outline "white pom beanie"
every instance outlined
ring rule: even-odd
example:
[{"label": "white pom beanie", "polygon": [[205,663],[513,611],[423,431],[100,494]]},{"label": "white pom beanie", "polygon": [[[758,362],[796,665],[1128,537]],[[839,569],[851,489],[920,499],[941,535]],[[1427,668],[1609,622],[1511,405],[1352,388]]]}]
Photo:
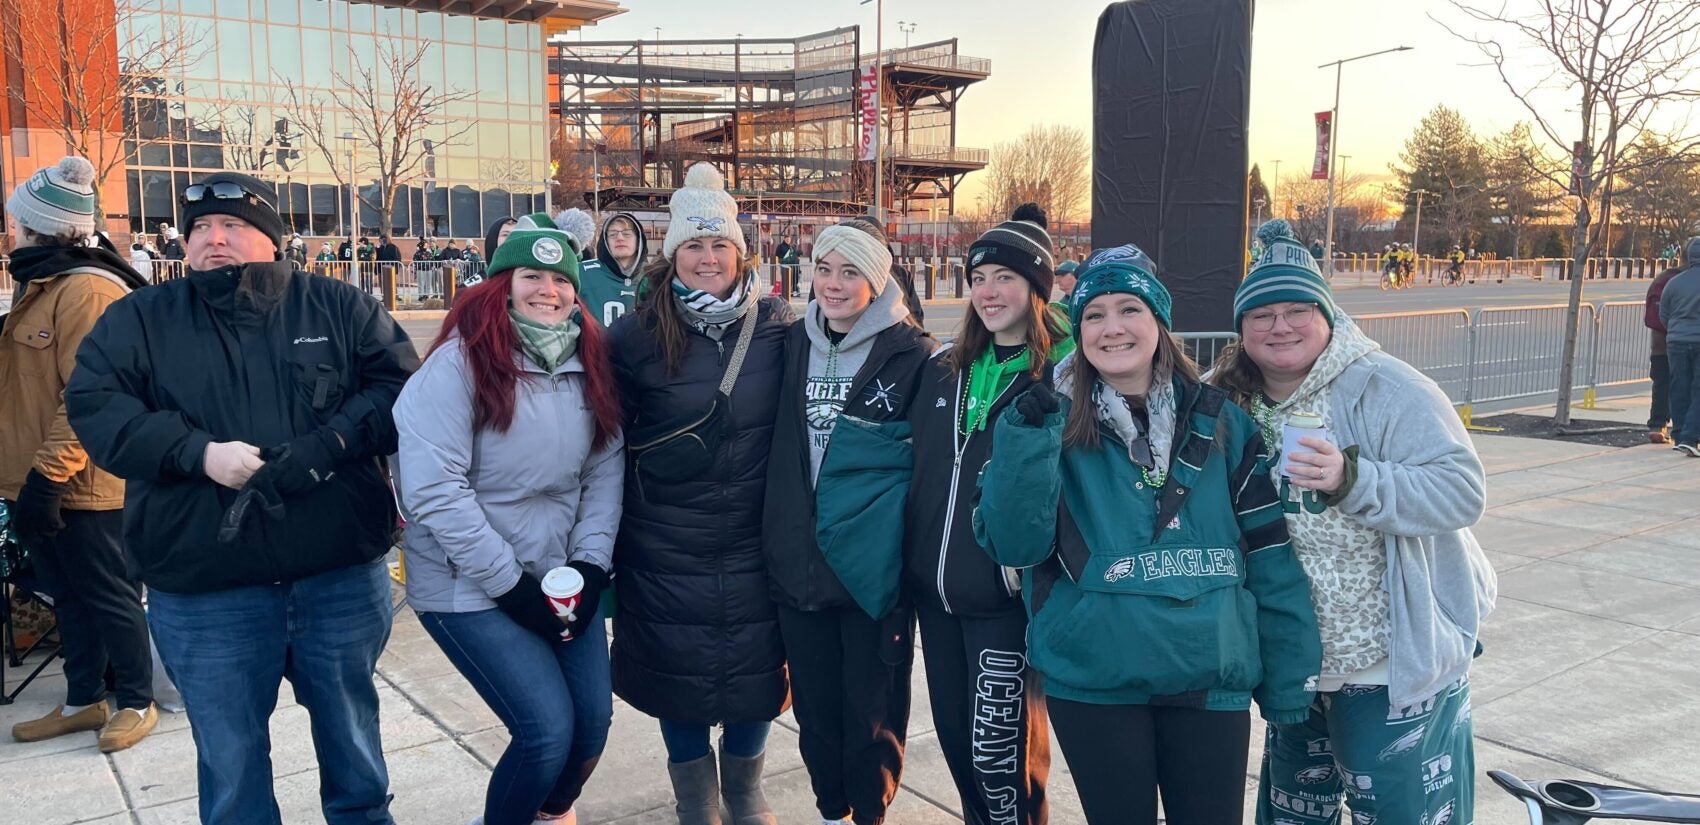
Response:
[{"label": "white pom beanie", "polygon": [[749,253],[739,224],[736,201],[725,190],[723,177],[717,169],[708,163],[696,163],[687,173],[684,186],[673,193],[670,200],[671,217],[663,246],[663,256],[671,262],[678,247],[689,240],[704,237],[726,238],[735,244],[741,256]]},{"label": "white pom beanie", "polygon": [[92,185],[96,172],[89,160],[76,156],[65,156],[57,165],[39,170],[17,186],[6,202],[7,209],[22,226],[40,235],[80,238],[90,236],[95,230],[95,204]]},{"label": "white pom beanie", "polygon": [[578,208],[571,208],[558,213],[553,220],[556,228],[569,235],[575,245],[575,250],[582,256],[590,249],[596,233],[595,220],[589,212]]}]

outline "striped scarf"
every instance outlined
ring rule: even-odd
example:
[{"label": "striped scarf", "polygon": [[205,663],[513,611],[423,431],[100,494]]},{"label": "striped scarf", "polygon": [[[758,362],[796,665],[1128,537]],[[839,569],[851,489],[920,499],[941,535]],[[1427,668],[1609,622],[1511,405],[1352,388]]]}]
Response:
[{"label": "striped scarf", "polygon": [[741,278],[729,298],[721,299],[706,291],[687,287],[675,276],[669,283],[675,300],[689,322],[695,329],[716,341],[720,340],[726,329],[740,318],[759,301],[759,296],[750,289],[750,278]]}]

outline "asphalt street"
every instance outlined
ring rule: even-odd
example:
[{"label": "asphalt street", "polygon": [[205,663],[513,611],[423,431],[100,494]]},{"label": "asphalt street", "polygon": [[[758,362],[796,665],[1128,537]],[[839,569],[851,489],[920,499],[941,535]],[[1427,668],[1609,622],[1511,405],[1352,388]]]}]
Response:
[{"label": "asphalt street", "polygon": [[[1568,299],[1568,282],[1532,282],[1467,284],[1459,287],[1420,286],[1406,290],[1383,292],[1373,285],[1357,286],[1354,276],[1337,277],[1336,295],[1341,305],[1354,316],[1380,313],[1561,304]],[[965,300],[949,298],[949,284],[945,283],[938,299],[926,304],[926,327],[937,334],[950,336],[958,326],[966,307]],[[1584,301],[1640,300],[1644,296],[1649,280],[1607,280],[1585,282]],[[433,339],[440,326],[440,319],[413,319],[403,320],[403,325],[416,342],[424,344]]]}]

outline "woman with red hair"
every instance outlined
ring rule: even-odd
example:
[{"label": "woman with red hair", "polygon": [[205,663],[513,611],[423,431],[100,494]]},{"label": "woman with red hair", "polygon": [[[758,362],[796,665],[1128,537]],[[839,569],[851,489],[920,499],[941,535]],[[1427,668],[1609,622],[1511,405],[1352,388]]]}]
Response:
[{"label": "woman with red hair", "polygon": [[[394,409],[400,440],[399,490],[406,527],[407,597],[427,631],[506,726],[512,741],[495,767],[484,802],[483,825],[575,822],[572,808],[606,743],[613,710],[608,645],[598,601],[608,581],[623,492],[624,456],[619,403],[603,335],[578,297],[578,260],[564,235],[542,216],[522,221],[489,261],[492,277],[460,294],[424,364],[404,389]],[[583,578],[582,600],[577,610],[560,617],[545,598],[540,582],[551,569],[566,566]]]}]

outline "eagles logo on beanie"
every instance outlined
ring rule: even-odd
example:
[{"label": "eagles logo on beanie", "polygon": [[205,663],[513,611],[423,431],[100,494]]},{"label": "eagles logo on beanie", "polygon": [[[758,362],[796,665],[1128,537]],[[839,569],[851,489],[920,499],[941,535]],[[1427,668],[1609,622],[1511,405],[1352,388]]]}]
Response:
[{"label": "eagles logo on beanie", "polygon": [[1079,270],[1077,284],[1069,304],[1070,319],[1074,329],[1079,329],[1087,305],[1098,296],[1113,293],[1133,294],[1141,299],[1164,328],[1171,328],[1172,297],[1164,285],[1157,279],[1155,263],[1133,243],[1117,247],[1095,250]]},{"label": "eagles logo on beanie", "polygon": [[1025,203],[1016,208],[1010,218],[984,233],[970,247],[968,253],[968,271],[987,264],[1001,265],[1017,272],[1030,282],[1035,293],[1049,301],[1054,281],[1054,263],[1051,239],[1047,232],[1048,220],[1044,211],[1035,203]]},{"label": "eagles logo on beanie", "polygon": [[15,188],[6,202],[7,209],[22,226],[39,235],[78,238],[87,237],[95,232],[95,204],[92,185],[97,172],[89,161],[79,156],[65,156],[54,166],[38,170]]},{"label": "eagles logo on beanie", "polygon": [[1240,327],[1244,314],[1256,308],[1282,302],[1314,303],[1322,309],[1325,317],[1332,327],[1337,311],[1329,283],[1322,275],[1315,259],[1294,233],[1290,224],[1285,219],[1272,219],[1259,227],[1256,236],[1263,246],[1263,252],[1254,263],[1236,292],[1234,300],[1234,312],[1236,331]]},{"label": "eagles logo on beanie", "polygon": [[525,267],[552,271],[567,275],[576,288],[580,285],[579,257],[576,253],[575,240],[566,232],[556,228],[554,220],[544,213],[536,213],[519,219],[509,237],[501,243],[490,259],[487,269],[491,276],[516,268]]},{"label": "eagles logo on beanie", "polygon": [[745,240],[738,222],[738,208],[732,196],[725,191],[723,175],[713,166],[704,161],[690,167],[685,179],[685,185],[672,194],[669,207],[671,215],[663,246],[663,256],[671,262],[678,247],[689,240],[705,237],[726,238],[735,244],[741,256],[748,254]]}]

